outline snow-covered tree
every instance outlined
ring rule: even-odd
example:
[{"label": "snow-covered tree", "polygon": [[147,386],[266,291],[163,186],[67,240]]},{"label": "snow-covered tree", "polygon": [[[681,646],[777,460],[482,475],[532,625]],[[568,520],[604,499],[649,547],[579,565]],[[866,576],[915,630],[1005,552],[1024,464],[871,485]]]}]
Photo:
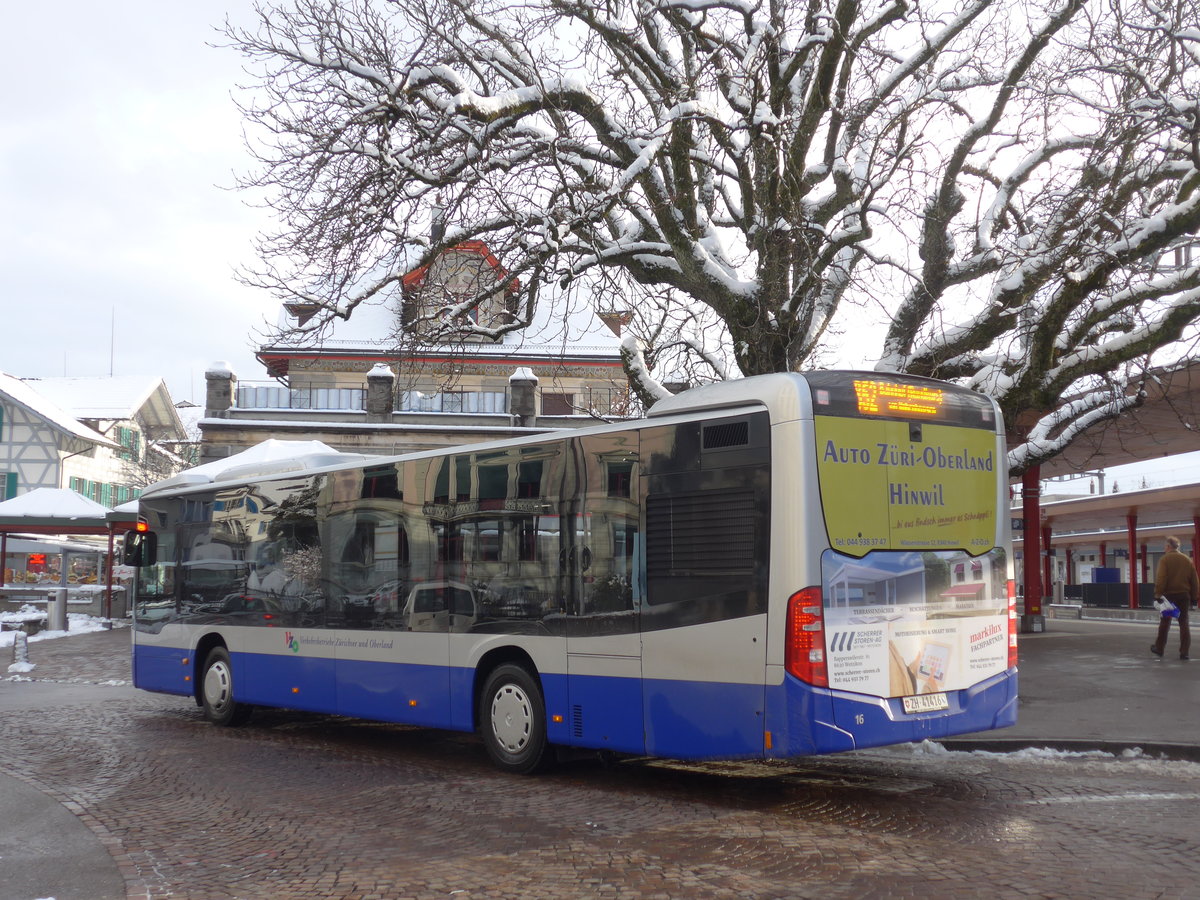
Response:
[{"label": "snow-covered tree", "polygon": [[558,0],[297,0],[291,7],[263,7],[258,27],[228,32],[260,77],[245,106],[261,168],[246,184],[263,190],[281,225],[262,241],[263,268],[248,278],[320,310],[301,329],[314,332],[361,304],[394,295],[401,275],[466,241],[483,240],[523,288],[510,320],[462,324],[476,297],[441,316],[489,337],[524,325],[543,290],[599,279],[629,291],[641,324],[624,347],[631,377],[648,398],[668,376],[719,378],[810,368],[832,354],[859,364],[956,380],[997,396],[1012,431],[1011,468],[1015,474],[1059,452],[1080,430],[1138,403],[1145,373],[1186,360],[1200,306],[1200,253],[1189,257],[1185,240],[1200,227],[1200,0]]}]

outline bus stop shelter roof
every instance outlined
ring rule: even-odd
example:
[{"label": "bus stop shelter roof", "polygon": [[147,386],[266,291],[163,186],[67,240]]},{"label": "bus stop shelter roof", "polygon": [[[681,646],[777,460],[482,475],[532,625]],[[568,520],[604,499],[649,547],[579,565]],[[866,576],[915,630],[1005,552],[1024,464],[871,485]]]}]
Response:
[{"label": "bus stop shelter roof", "polygon": [[1148,381],[1144,403],[1115,419],[1099,423],[1084,431],[1065,452],[1041,465],[1040,476],[1045,478],[1138,462],[1144,462],[1193,451],[1200,451],[1200,362],[1174,371],[1160,370]]},{"label": "bus stop shelter roof", "polygon": [[[1185,538],[1194,531],[1197,519],[1200,515],[1200,483],[1147,489],[1123,493],[1085,496],[1077,498],[1045,501],[1041,504],[1042,526],[1051,528],[1052,544],[1079,543],[1093,544],[1103,541],[1126,542],[1131,518],[1139,538],[1172,534]],[[1013,515],[1018,516],[1020,511],[1014,510]]]},{"label": "bus stop shelter roof", "polygon": [[126,523],[136,521],[136,515],[112,517],[108,508],[73,491],[59,488],[39,488],[0,503],[0,533],[49,534],[106,534]]}]

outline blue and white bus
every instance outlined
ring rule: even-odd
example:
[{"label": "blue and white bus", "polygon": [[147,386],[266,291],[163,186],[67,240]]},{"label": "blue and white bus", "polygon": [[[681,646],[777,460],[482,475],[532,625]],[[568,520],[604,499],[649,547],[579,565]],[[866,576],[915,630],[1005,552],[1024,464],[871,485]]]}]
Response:
[{"label": "blue and white bus", "polygon": [[138,688],[192,697],[216,725],[240,724],[255,706],[290,708],[479,733],[494,763],[515,773],[537,771],[560,747],[688,759],[797,757],[994,729],[1016,722],[1016,613],[1007,580],[1005,444],[997,407],[983,395],[937,381],[871,373],[830,371],[763,376],[697,388],[660,402],[641,420],[393,457],[319,454],[255,466],[207,466],[152,486],[140,499],[144,533],[128,540],[128,561],[138,566],[132,671]]}]

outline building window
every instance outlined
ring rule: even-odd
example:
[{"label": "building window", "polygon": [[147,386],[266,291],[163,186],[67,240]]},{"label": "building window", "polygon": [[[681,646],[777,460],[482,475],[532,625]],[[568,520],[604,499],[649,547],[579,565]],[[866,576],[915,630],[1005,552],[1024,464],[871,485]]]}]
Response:
[{"label": "building window", "polygon": [[574,413],[573,394],[556,392],[544,392],[542,394],[542,414],[547,416],[570,415]]}]

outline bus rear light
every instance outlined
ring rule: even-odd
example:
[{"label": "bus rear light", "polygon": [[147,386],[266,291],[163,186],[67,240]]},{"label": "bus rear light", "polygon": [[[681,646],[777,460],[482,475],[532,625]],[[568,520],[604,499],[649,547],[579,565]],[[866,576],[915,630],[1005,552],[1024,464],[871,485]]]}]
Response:
[{"label": "bus rear light", "polygon": [[820,587],[810,587],[797,592],[789,599],[786,628],[785,655],[785,668],[788,673],[809,684],[821,687],[828,687],[821,594]]},{"label": "bus rear light", "polygon": [[1018,663],[1018,619],[1016,605],[1016,595],[1015,582],[1009,579],[1008,584],[1008,655],[1007,664],[1008,668],[1015,668]]}]

